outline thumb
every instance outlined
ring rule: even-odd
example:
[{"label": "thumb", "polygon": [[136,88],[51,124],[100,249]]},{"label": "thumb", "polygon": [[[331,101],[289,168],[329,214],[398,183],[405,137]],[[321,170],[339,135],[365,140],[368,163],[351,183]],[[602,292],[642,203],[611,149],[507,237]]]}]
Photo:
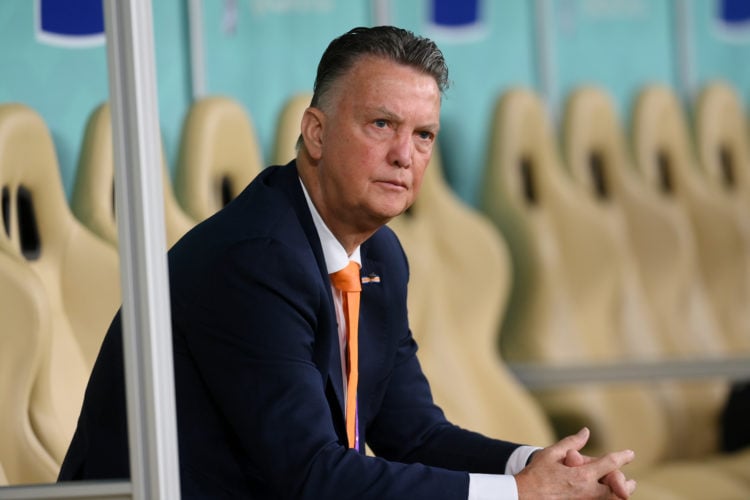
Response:
[{"label": "thumb", "polygon": [[567,436],[548,448],[550,458],[557,461],[566,459],[569,450],[577,451],[583,448],[587,442],[590,434],[588,428],[584,427],[578,433]]},{"label": "thumb", "polygon": [[561,440],[558,444],[562,446],[566,451],[572,449],[578,451],[582,449],[586,444],[590,436],[590,430],[586,427],[584,427],[575,434],[566,437]]}]

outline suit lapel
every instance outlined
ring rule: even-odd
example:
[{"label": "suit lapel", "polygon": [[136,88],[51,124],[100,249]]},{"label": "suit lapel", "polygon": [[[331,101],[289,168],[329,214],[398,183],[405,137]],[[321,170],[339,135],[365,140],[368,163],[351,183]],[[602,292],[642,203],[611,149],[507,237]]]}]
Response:
[{"label": "suit lapel", "polygon": [[285,192],[307,238],[316,260],[322,283],[327,291],[328,309],[328,325],[331,325],[327,332],[321,332],[326,338],[325,344],[331,347],[317,352],[315,361],[318,367],[327,367],[327,383],[331,383],[331,388],[326,389],[327,394],[331,389],[343,423],[345,411],[343,375],[341,371],[341,356],[339,345],[336,315],[327,269],[321,244],[300,183],[295,160],[289,164],[279,168],[284,169],[281,189]]}]

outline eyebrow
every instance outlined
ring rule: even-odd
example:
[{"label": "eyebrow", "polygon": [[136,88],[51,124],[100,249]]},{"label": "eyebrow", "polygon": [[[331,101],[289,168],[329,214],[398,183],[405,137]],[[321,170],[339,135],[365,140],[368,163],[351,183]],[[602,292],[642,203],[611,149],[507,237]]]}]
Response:
[{"label": "eyebrow", "polygon": [[[404,121],[403,117],[398,114],[391,111],[386,108],[380,106],[376,108],[375,107],[375,111],[384,116],[383,117],[393,121],[400,123]],[[436,132],[440,129],[439,123],[430,123],[425,125],[416,127],[421,130],[426,130],[432,132]]]}]

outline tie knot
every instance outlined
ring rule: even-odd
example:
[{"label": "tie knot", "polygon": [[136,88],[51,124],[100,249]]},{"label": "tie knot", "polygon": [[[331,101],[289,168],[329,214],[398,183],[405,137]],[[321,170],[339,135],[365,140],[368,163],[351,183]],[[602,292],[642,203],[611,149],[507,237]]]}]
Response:
[{"label": "tie knot", "polygon": [[355,261],[350,261],[348,265],[343,269],[334,273],[330,274],[331,281],[334,287],[344,292],[356,292],[361,291],[360,266]]}]

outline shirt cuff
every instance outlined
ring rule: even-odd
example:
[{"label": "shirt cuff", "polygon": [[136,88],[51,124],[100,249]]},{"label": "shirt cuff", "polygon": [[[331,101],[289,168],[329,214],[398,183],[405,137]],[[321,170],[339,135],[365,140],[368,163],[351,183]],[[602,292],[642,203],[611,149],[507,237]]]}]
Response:
[{"label": "shirt cuff", "polygon": [[542,449],[541,447],[529,446],[523,446],[516,448],[510,456],[506,464],[505,475],[493,474],[481,474],[469,473],[469,491],[468,500],[518,500],[518,495],[517,486],[514,475],[518,473],[525,467],[528,460],[532,453]]},{"label": "shirt cuff", "polygon": [[468,500],[518,500],[518,493],[514,476],[509,475],[481,474],[469,473],[469,489]]},{"label": "shirt cuff", "polygon": [[529,446],[520,446],[513,451],[506,463],[505,474],[510,475],[515,475],[524,469],[530,456],[533,452],[543,449],[539,447]]}]

